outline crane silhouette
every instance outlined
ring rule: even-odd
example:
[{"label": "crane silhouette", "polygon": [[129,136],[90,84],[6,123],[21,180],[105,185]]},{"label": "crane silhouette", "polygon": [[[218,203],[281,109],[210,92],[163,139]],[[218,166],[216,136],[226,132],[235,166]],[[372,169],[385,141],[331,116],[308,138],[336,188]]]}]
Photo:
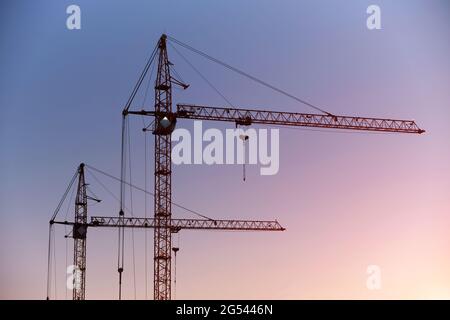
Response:
[{"label": "crane silhouette", "polygon": [[[88,222],[86,184],[84,180],[84,164],[80,165],[71,183],[78,177],[75,217],[74,222],[55,221],[56,211],[50,223],[73,225],[74,251],[74,264],[77,269],[77,277],[78,285],[73,288],[73,300],[85,300],[86,244],[86,232],[89,227],[113,227],[119,229],[119,257],[123,252],[124,228],[154,228],[154,300],[171,300],[171,269],[172,252],[177,253],[172,246],[172,235],[183,229],[210,230],[277,231],[286,230],[276,221],[244,220],[188,219],[172,219],[172,185],[171,136],[176,126],[177,119],[184,119],[231,122],[239,126],[249,126],[253,124],[352,130],[420,134],[424,132],[413,120],[403,120],[335,115],[216,59],[178,40],[163,34],[160,38],[136,84],[129,99],[122,112],[122,156],[120,202],[119,217],[92,217]],[[171,72],[172,64],[168,58],[167,44],[168,40],[265,86],[319,111],[321,113],[303,113],[272,111],[231,107],[217,107],[189,104],[177,104],[173,111],[172,90],[174,85],[186,90],[189,86],[173,76]],[[125,149],[125,118],[130,115],[137,115],[155,117],[152,132],[154,136],[154,155],[155,159],[154,176],[154,218],[124,217],[124,185],[127,183],[124,178]],[[158,63],[154,89],[155,95],[154,110],[131,110],[131,104],[139,89],[155,57]],[[119,299],[121,299],[121,290],[123,266],[119,263]]]}]

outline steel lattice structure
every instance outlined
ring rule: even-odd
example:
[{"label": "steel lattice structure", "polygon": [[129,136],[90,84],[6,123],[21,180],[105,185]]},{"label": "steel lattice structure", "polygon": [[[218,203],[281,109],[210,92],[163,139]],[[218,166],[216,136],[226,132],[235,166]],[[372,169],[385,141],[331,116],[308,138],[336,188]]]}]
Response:
[{"label": "steel lattice structure", "polygon": [[[286,229],[280,225],[278,221],[248,220],[195,219],[171,219],[169,227],[172,233],[176,233],[183,229],[200,230],[217,230],[240,231],[283,231]],[[91,216],[91,222],[85,225],[89,227],[116,227],[120,228],[124,227],[129,228],[158,228],[158,221],[153,218],[141,218],[129,217],[125,218],[117,217]],[[74,223],[65,221],[64,222],[56,221],[55,224],[74,225]]]},{"label": "steel lattice structure", "polygon": [[[154,207],[154,214],[156,226],[154,237],[154,298],[157,300],[165,300],[170,299],[171,273],[171,231],[169,227],[171,219],[171,136],[166,132],[166,128],[162,122],[155,130],[155,169],[154,192],[155,196]],[[159,41],[159,54],[157,76],[155,87],[155,112],[169,113],[172,112],[172,106],[171,79],[165,38]]]}]

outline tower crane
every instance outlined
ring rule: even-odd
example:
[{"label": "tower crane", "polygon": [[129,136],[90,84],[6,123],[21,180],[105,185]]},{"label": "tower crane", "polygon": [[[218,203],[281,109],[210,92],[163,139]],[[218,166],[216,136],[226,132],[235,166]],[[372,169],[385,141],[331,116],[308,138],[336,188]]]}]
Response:
[{"label": "tower crane", "polygon": [[[276,221],[223,220],[207,219],[172,219],[172,200],[171,135],[178,119],[231,122],[241,126],[249,126],[253,124],[318,128],[401,133],[420,134],[425,132],[412,120],[404,120],[334,115],[229,65],[222,62],[172,37],[162,34],[137,83],[129,99],[122,112],[122,142],[121,205],[118,217],[91,217],[91,221],[87,221],[87,210],[83,209],[86,197],[82,189],[78,188],[77,199],[80,193],[83,199],[77,212],[75,222],[59,221],[54,220],[50,222],[73,225],[73,231],[87,228],[114,227],[119,229],[119,242],[124,240],[120,233],[126,228],[154,228],[154,300],[171,300],[171,284],[172,234],[183,229],[277,231],[286,230]],[[304,113],[272,111],[231,107],[217,107],[189,104],[177,104],[174,111],[172,100],[172,89],[174,85],[186,90],[189,86],[171,75],[172,64],[168,58],[167,44],[168,40],[276,91],[320,111],[320,113]],[[125,118],[130,115],[150,116],[155,118],[153,127],[155,164],[154,171],[154,218],[124,217],[123,191],[124,179],[124,128]],[[155,97],[154,110],[131,110],[131,104],[156,55],[157,57],[157,71],[154,89]],[[75,258],[74,264],[82,271],[80,291],[74,292],[74,299],[84,299],[85,281],[84,273],[86,268],[85,244],[86,234],[84,230],[83,239],[75,238],[75,248],[84,248]],[[119,268],[119,278],[124,269]],[[79,170],[80,180],[84,172]]]},{"label": "tower crane", "polygon": [[[125,228],[136,228],[143,229],[148,228],[156,230],[166,228],[170,234],[177,233],[182,230],[215,230],[238,231],[284,231],[285,229],[276,220],[272,221],[256,220],[228,220],[207,218],[203,219],[172,219],[165,225],[161,225],[161,221],[155,218],[124,217],[124,215],[119,215],[119,217],[103,216],[92,216],[88,220],[88,200],[100,202],[99,199],[89,196],[87,192],[87,184],[85,181],[85,167],[103,173],[104,172],[83,163],[81,163],[78,168],[56,210],[50,222],[50,228],[53,224],[72,226],[72,237],[74,241],[73,279],[72,300],[85,300],[86,292],[86,246],[87,232],[88,228],[117,228],[121,230]],[[73,222],[64,220],[60,221],[56,220],[56,216],[70,189],[76,179],[78,180],[77,191],[75,199],[75,217]],[[50,284],[48,283],[47,291],[47,299],[49,299]],[[175,254],[180,248],[170,248]],[[48,272],[48,281],[50,278],[50,272]],[[49,258],[50,256],[50,246],[49,248]]]},{"label": "tower crane", "polygon": [[[167,46],[168,35],[163,34],[158,41],[158,66],[155,87],[155,108],[151,111],[142,110],[134,111],[129,110],[129,104],[123,111],[124,117],[130,115],[155,116],[155,127],[153,131],[155,138],[155,190],[154,217],[156,226],[154,240],[154,299],[159,300],[171,299],[170,279],[171,267],[171,205],[171,134],[174,129],[178,118],[214,121],[221,121],[234,122],[239,125],[263,124],[274,125],[310,127],[402,133],[424,133],[413,120],[402,120],[344,116],[337,116],[327,112],[323,114],[313,114],[233,108],[222,108],[182,104],[178,104],[176,111],[172,111],[172,85],[178,85],[185,89],[187,85],[172,77],[170,72],[171,64],[168,59]],[[188,49],[192,48],[171,37],[170,39]],[[199,53],[196,49],[192,51]]]}]

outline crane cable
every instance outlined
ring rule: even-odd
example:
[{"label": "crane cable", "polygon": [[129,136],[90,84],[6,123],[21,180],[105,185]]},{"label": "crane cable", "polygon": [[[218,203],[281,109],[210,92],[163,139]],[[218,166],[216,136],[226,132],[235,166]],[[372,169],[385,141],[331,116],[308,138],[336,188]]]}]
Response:
[{"label": "crane cable", "polygon": [[[141,116],[142,121],[143,125],[144,143],[144,189],[147,193],[148,186],[147,175],[147,163],[148,159],[147,158],[148,154],[147,147],[147,129],[153,124],[154,120],[148,125],[145,124],[144,116]],[[144,261],[145,283],[145,299],[148,300],[148,238],[148,232],[147,227],[144,231]],[[155,64],[152,65],[148,78],[148,80],[143,99],[142,104],[142,109],[144,109],[152,78],[154,72]],[[148,216],[147,195],[148,194],[144,192],[144,215],[146,219]],[[131,191],[131,185],[130,188]]]},{"label": "crane cable", "polygon": [[51,244],[51,240],[53,229],[53,224],[50,223],[49,226],[48,245],[48,249],[47,266],[47,293],[46,300],[50,300],[51,288],[51,251],[52,247]]},{"label": "crane cable", "polygon": [[242,140],[243,157],[243,180],[245,183],[246,179],[246,146],[247,148],[245,137]]},{"label": "crane cable", "polygon": [[176,44],[185,48],[211,61],[220,65],[245,77],[260,84],[277,92],[288,97],[309,107],[326,114],[330,116],[335,116],[327,111],[321,108],[295,96],[266,82],[255,77],[245,72],[215,58],[201,51],[170,36],[167,36],[167,40],[168,39]]},{"label": "crane cable", "polygon": [[[140,109],[144,109],[144,108],[147,98],[151,82],[155,67],[155,64],[152,64],[150,72],[148,78],[148,80],[146,88],[144,92],[144,96],[142,102],[142,108]],[[142,114],[141,118],[144,126],[144,128],[148,128],[145,123],[144,117]]]},{"label": "crane cable", "polygon": [[173,247],[174,255],[174,299],[176,299],[176,288],[177,282],[176,280],[177,270],[176,266],[177,262],[177,252],[179,248],[177,247]]},{"label": "crane cable", "polygon": [[[125,138],[127,119],[125,114],[123,114],[122,119],[122,126],[121,139],[122,137],[121,146],[121,163],[120,186],[120,201],[119,219],[123,219],[124,212],[125,198],[125,185],[123,182],[125,178],[126,159],[125,150],[126,139]],[[118,243],[117,264],[117,268],[119,275],[119,291],[118,293],[120,301],[122,297],[122,275],[124,264],[124,228],[119,226],[118,231]]]},{"label": "crane cable", "polygon": [[[70,232],[68,233],[67,229],[67,225],[64,226],[65,236],[65,264],[66,268],[69,266],[68,261],[68,254],[69,236]],[[70,209],[70,206],[72,202],[74,196],[75,190],[75,188],[72,188],[72,190],[71,195],[67,204],[67,206],[65,216],[65,221],[67,221],[68,214]],[[65,294],[65,300],[67,300],[68,293],[67,295],[67,293],[68,291],[66,287]]]},{"label": "crane cable", "polygon": [[[148,252],[147,240],[148,242],[147,235],[147,227],[144,231],[144,252],[145,250],[144,256],[145,284],[145,298],[147,301],[148,297]],[[143,131],[144,137],[144,190],[147,191],[147,136],[146,131]],[[147,220],[148,215],[147,212],[147,195],[145,192],[144,197],[144,215]]]},{"label": "crane cable", "polygon": [[151,65],[152,65],[157,52],[158,52],[158,48],[159,42],[158,43],[154,48],[137,82],[124,108],[124,111],[128,111],[131,105],[131,104],[135,97],[147,73]]},{"label": "crane cable", "polygon": [[52,249],[55,250],[53,242],[53,249],[52,246],[52,238],[54,231],[53,227],[54,221],[60,210],[68,194],[72,188],[75,181],[78,175],[78,168],[77,168],[67,187],[56,208],[49,222],[49,231],[48,246],[47,269],[47,290],[46,299],[49,300],[51,294],[52,260]]},{"label": "crane cable", "polygon": [[[104,190],[110,194],[112,198],[113,198],[118,202],[116,203],[120,203],[120,199],[100,181],[100,180],[93,172],[89,170],[89,171],[86,170],[87,173],[94,178],[94,180],[102,186]],[[124,209],[128,212],[130,212],[130,209],[126,206],[124,206]]]},{"label": "crane cable", "polygon": [[[125,198],[124,189],[125,186],[123,182],[125,177],[126,164],[125,153],[125,144],[126,116],[129,109],[150,67],[153,63],[155,57],[158,51],[159,46],[159,42],[154,48],[130,96],[127,101],[122,113],[122,122],[121,145],[121,162],[120,195],[120,204],[119,219],[123,219]],[[124,264],[124,228],[119,226],[118,235],[118,262],[119,284],[119,300],[121,300],[122,294],[122,275]]]},{"label": "crane cable", "polygon": [[[141,116],[142,121],[143,125],[144,143],[144,191],[145,189],[144,198],[144,215],[146,219],[148,216],[147,195],[148,185],[147,175],[148,173],[147,166],[148,157],[147,144],[147,129],[152,126],[155,120],[154,120],[147,125],[145,123],[144,116]],[[145,281],[145,299],[148,300],[148,238],[148,231],[146,228],[144,231],[144,259]],[[154,63],[150,72],[147,86],[142,104],[142,110],[144,108],[151,82],[155,64]]]},{"label": "crane cable", "polygon": [[56,273],[57,268],[56,251],[55,239],[56,235],[56,230],[57,229],[53,230],[53,235],[52,239],[53,245],[53,252],[54,272],[54,290],[55,300],[58,299],[57,290],[57,271]]},{"label": "crane cable", "polygon": [[174,50],[190,67],[207,83],[218,95],[222,97],[222,99],[232,107],[234,107],[233,105],[228,98],[223,95],[204,75],[183,55],[180,51],[176,49],[176,47],[172,45],[173,44],[169,42],[169,44]]},{"label": "crane cable", "polygon": [[[145,284],[144,289],[145,287],[145,299],[148,300],[148,239],[148,231],[146,228],[144,231],[144,269],[145,277],[144,275]],[[148,127],[151,126],[152,122],[147,126],[145,123],[144,116],[141,116],[142,121],[143,125],[143,129],[142,131],[144,135],[144,190],[147,191],[148,184],[147,179],[147,136],[146,132]],[[144,98],[142,104],[142,108],[143,110],[146,102],[147,96],[149,90],[154,69],[154,63],[149,75],[147,86],[145,91]],[[144,193],[144,217],[147,218],[148,216],[147,211],[148,213],[147,206],[147,195],[148,194]]]},{"label": "crane cable", "polygon": [[[136,301],[136,275],[135,254],[135,236],[134,229],[133,227],[131,231],[132,235],[132,252],[133,274],[134,294],[134,298]],[[127,118],[128,126],[127,124],[128,146],[128,157],[129,173],[129,177],[130,183],[132,182],[131,159],[131,146],[130,129],[129,118]],[[133,208],[133,197],[132,188],[130,185],[130,202],[131,216],[134,217]]]},{"label": "crane cable", "polygon": [[180,243],[180,234],[178,231],[177,236],[177,245],[176,247],[172,247],[172,249],[174,253],[174,299],[176,299],[176,293],[177,277],[176,279],[177,271],[177,252],[179,251]]},{"label": "crane cable", "polygon": [[[68,245],[69,243],[67,229],[67,225],[64,226],[65,236],[65,263],[66,269],[68,266]],[[67,293],[67,289],[66,287],[65,294],[65,299],[66,301],[68,296]]]},{"label": "crane cable", "polygon": [[[130,183],[130,182],[124,180],[122,181],[121,179],[114,176],[106,172],[96,168],[87,164],[85,166],[90,169],[108,177],[119,182],[123,182],[123,184],[128,185],[134,188],[135,189],[145,193],[154,197],[154,193],[147,191],[142,188]],[[171,200],[171,204],[179,208],[196,215],[198,216],[209,220],[213,221],[216,219],[211,218],[191,209],[189,209],[186,207],[172,201]]]},{"label": "crane cable", "polygon": [[[122,145],[122,155],[121,160],[122,164],[121,171],[121,186],[119,219],[124,219],[125,197],[125,184],[122,182],[125,180],[127,165],[128,163],[130,178],[129,176],[131,182],[131,142],[129,126],[129,118],[123,116]],[[124,270],[125,244],[125,229],[122,225],[118,231],[119,235],[118,240],[119,241],[118,248],[118,262],[119,284],[119,300],[122,300],[122,274]],[[135,256],[135,251],[134,230],[132,230],[132,255],[133,271],[134,297],[136,300],[136,279]],[[130,188],[130,212],[133,217],[133,201],[131,187]],[[126,157],[128,152],[128,158]]]},{"label": "crane cable", "polygon": [[[153,124],[154,120],[148,125],[145,124],[144,116],[141,116],[142,121],[143,125],[144,143],[144,189],[147,193],[147,186],[148,188],[147,179],[147,154],[148,156],[147,147],[147,135],[146,133],[148,128]],[[148,242],[147,244],[148,238],[148,231],[146,228],[144,231],[144,259],[145,281],[145,299],[148,300]],[[153,72],[154,72],[155,64],[152,65],[148,78],[148,80],[143,99],[142,104],[142,109],[144,109],[152,78]],[[147,195],[148,194],[144,193],[144,215],[146,219],[148,217],[147,202]],[[131,185],[130,188],[131,191]]]},{"label": "crane cable", "polygon": [[[232,102],[221,92],[196,68],[182,53],[177,50],[175,46],[174,46],[169,41],[169,44],[176,53],[194,70],[211,88],[227,103],[232,107],[234,108],[234,106]],[[245,156],[246,140],[243,139],[243,150],[244,154],[243,169],[243,180],[245,183],[246,179],[246,171]]]},{"label": "crane cable", "polygon": [[66,198],[72,187],[74,182],[78,175],[78,166],[77,169],[75,172],[68,185],[54,212],[50,221],[51,222],[53,222],[54,221],[62,206]]}]

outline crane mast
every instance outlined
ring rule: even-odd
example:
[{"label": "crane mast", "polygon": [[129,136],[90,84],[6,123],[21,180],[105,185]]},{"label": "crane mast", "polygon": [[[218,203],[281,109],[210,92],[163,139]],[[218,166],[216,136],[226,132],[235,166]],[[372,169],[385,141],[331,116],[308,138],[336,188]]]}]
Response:
[{"label": "crane mast", "polygon": [[[275,220],[235,220],[213,219],[171,219],[169,227],[172,233],[176,233],[182,230],[211,230],[244,231],[285,231],[285,228],[281,226],[279,222]],[[153,218],[145,218],[131,217],[123,218],[119,217],[97,216],[92,216],[90,222],[85,225],[86,227],[125,228],[149,228],[154,229],[159,228],[157,224],[157,220]],[[74,222],[62,221],[55,221],[54,224],[70,225],[74,225]]]},{"label": "crane mast", "polygon": [[85,298],[86,263],[86,246],[87,224],[87,193],[84,172],[84,165],[82,162],[78,169],[78,181],[77,192],[75,202],[75,214],[72,234],[74,241],[74,268],[73,275],[74,275],[73,282],[73,300],[84,300]]},{"label": "crane mast", "polygon": [[[171,233],[170,229],[171,209],[171,126],[167,118],[163,118],[157,119],[154,132],[155,138],[155,145],[154,206],[154,216],[157,228],[154,231],[154,300],[170,300],[171,296]],[[155,86],[155,111],[167,114],[172,113],[172,105],[171,80],[168,56],[167,57],[166,37],[161,37],[158,45],[159,49],[157,76]]]}]

